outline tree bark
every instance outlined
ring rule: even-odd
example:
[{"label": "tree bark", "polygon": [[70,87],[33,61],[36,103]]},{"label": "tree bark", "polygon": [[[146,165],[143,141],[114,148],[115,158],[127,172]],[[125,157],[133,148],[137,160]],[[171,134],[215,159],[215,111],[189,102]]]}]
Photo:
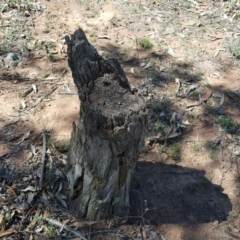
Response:
[{"label": "tree bark", "polygon": [[125,74],[117,60],[113,59],[106,60],[101,57],[93,46],[88,41],[83,31],[79,29],[72,35],[66,38],[66,42],[68,46],[68,64],[71,69],[73,78],[78,91],[81,104],[80,109],[80,119],[78,124],[73,123],[73,127],[68,157],[67,172],[71,199],[77,198],[77,206],[74,206],[79,217],[91,220],[97,220],[106,218],[112,215],[123,216],[127,216],[129,209],[129,189],[131,177],[133,171],[139,155],[143,147],[145,134],[148,123],[148,109],[145,108],[145,103],[144,99],[133,94]]}]

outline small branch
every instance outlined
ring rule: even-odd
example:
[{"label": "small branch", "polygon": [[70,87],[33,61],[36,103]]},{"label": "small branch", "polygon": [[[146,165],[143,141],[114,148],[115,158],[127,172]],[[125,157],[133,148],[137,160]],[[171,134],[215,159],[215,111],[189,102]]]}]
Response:
[{"label": "small branch", "polygon": [[230,235],[230,236],[235,238],[240,239],[240,234],[235,233],[230,231],[225,230],[226,233]]},{"label": "small branch", "polygon": [[74,230],[58,221],[54,220],[55,219],[46,218],[47,221],[52,224],[59,227],[64,229],[69,232],[79,237],[83,240],[88,240],[79,232]]},{"label": "small branch", "polygon": [[42,100],[43,100],[53,93],[57,88],[58,87],[54,87],[52,90],[41,98],[40,98],[38,102],[32,106],[31,106],[29,110],[30,110],[36,107],[38,104],[42,102]]},{"label": "small branch", "polygon": [[98,39],[106,39],[111,40],[111,38],[110,37],[106,35],[101,35],[103,36],[98,36]]},{"label": "small branch", "polygon": [[105,230],[101,230],[93,232],[90,233],[91,236],[97,234],[111,233],[115,233],[120,231],[119,230],[115,230],[109,229],[110,230],[107,229]]},{"label": "small branch", "polygon": [[42,133],[43,137],[43,143],[42,158],[42,167],[40,179],[39,186],[40,184],[40,188],[42,188],[43,184],[44,174],[45,165],[46,157],[46,133],[44,129]]},{"label": "small branch", "polygon": [[60,92],[57,94],[62,95],[79,95],[79,93],[75,92]]}]

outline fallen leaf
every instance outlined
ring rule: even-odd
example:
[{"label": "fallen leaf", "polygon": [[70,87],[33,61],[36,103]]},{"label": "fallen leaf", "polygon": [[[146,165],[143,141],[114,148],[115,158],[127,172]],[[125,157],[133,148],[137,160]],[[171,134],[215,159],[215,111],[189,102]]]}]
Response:
[{"label": "fallen leaf", "polygon": [[6,224],[6,220],[4,214],[0,214],[0,230],[1,228],[4,229]]},{"label": "fallen leaf", "polygon": [[150,68],[148,67],[152,67],[152,64],[150,60],[144,68],[145,69]]},{"label": "fallen leaf", "polygon": [[176,55],[172,48],[170,46],[168,49],[168,54],[174,57],[176,56]]},{"label": "fallen leaf", "polygon": [[196,90],[199,86],[199,84],[197,83],[193,83],[195,84],[191,84],[189,88],[186,89],[185,94],[187,94],[191,92],[192,91]]},{"label": "fallen leaf", "polygon": [[227,138],[230,140],[234,141],[234,139],[231,134],[226,134]]},{"label": "fallen leaf", "polygon": [[21,139],[17,144],[18,145],[23,142],[27,139],[29,138],[31,131],[28,131]]},{"label": "fallen leaf", "polygon": [[31,144],[30,146],[31,150],[31,152],[35,157],[36,153],[36,146]]},{"label": "fallen leaf", "polygon": [[35,214],[32,220],[28,226],[27,227],[29,230],[31,228],[37,223],[39,215],[40,215],[40,210],[38,209],[35,213]]},{"label": "fallen leaf", "polygon": [[4,185],[4,187],[9,189],[13,194],[15,197],[17,195],[13,188],[11,187],[12,186]]},{"label": "fallen leaf", "polygon": [[60,229],[59,232],[60,230],[60,234],[64,229],[64,225],[65,225],[70,222],[70,219],[67,219],[63,221],[63,225]]},{"label": "fallen leaf", "polygon": [[76,228],[81,228],[85,226],[91,226],[97,223],[97,221],[76,221],[72,222],[69,226],[78,227]]},{"label": "fallen leaf", "polygon": [[219,104],[220,106],[223,105],[225,99],[224,94],[222,94],[221,99]]},{"label": "fallen leaf", "polygon": [[189,26],[191,26],[195,24],[195,21],[189,21],[187,22],[186,22],[182,24],[180,30],[181,28],[181,31],[185,29]]},{"label": "fallen leaf", "polygon": [[177,83],[177,88],[176,93],[178,93],[181,85],[180,80],[179,78],[175,78],[175,82]]},{"label": "fallen leaf", "polygon": [[198,6],[199,4],[199,3],[193,0],[189,0],[189,1]]},{"label": "fallen leaf", "polygon": [[147,240],[147,235],[146,228],[144,227],[142,227],[142,231],[140,231],[142,234],[142,238],[143,240]]},{"label": "fallen leaf", "polygon": [[29,186],[24,189],[19,190],[22,192],[32,191],[32,192],[36,191],[36,187],[30,186]]},{"label": "fallen leaf", "polygon": [[43,229],[47,227],[45,226],[40,226],[42,227],[37,227],[35,230],[36,233],[38,233],[42,232]]},{"label": "fallen leaf", "polygon": [[48,210],[44,210],[43,217],[44,219],[48,218],[50,214]]},{"label": "fallen leaf", "polygon": [[32,88],[35,93],[37,92],[37,86],[34,84],[32,84]]},{"label": "fallen leaf", "polygon": [[22,109],[25,109],[26,108],[26,104],[24,100],[21,101]]},{"label": "fallen leaf", "polygon": [[18,232],[14,229],[10,229],[5,231],[0,231],[0,237],[3,237],[9,235],[13,233],[14,233]]},{"label": "fallen leaf", "polygon": [[191,123],[187,120],[182,122],[184,125],[191,125]]},{"label": "fallen leaf", "polygon": [[60,197],[62,196],[57,196],[56,194],[56,197],[60,203],[61,203],[63,207],[67,209],[68,208],[67,203]]},{"label": "fallen leaf", "polygon": [[33,200],[35,195],[36,194],[32,192],[28,192],[27,195],[27,202],[30,204]]},{"label": "fallen leaf", "polygon": [[175,138],[176,137],[181,136],[181,133],[174,132],[176,133],[173,133],[169,135],[166,137],[167,139],[171,138]]},{"label": "fallen leaf", "polygon": [[165,240],[166,239],[162,236],[164,235],[161,235],[161,240]]}]

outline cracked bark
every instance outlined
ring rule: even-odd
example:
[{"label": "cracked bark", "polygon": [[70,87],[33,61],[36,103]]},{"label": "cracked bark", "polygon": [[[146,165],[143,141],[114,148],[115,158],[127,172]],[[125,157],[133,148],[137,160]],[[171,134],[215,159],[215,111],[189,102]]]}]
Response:
[{"label": "cracked bark", "polygon": [[141,97],[134,95],[131,91],[130,86],[125,74],[117,60],[113,59],[106,60],[101,57],[93,46],[88,41],[83,31],[79,29],[72,35],[66,38],[66,42],[68,46],[68,64],[71,69],[73,78],[78,91],[81,104],[80,109],[80,120],[76,125],[74,122],[71,138],[70,148],[68,156],[67,173],[69,182],[70,196],[74,201],[75,207],[78,217],[94,220],[106,218],[112,215],[123,216],[127,216],[129,209],[129,188],[132,173],[139,155],[143,147],[145,134],[148,121],[148,109],[145,108],[145,101]]}]

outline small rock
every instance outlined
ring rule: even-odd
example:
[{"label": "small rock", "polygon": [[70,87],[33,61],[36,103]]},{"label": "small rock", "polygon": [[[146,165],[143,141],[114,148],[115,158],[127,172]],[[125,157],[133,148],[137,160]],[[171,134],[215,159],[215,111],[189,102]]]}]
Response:
[{"label": "small rock", "polygon": [[237,156],[240,156],[240,147],[238,146],[237,145],[233,151],[233,154]]},{"label": "small rock", "polygon": [[25,11],[24,14],[25,17],[29,17],[30,16],[30,12],[29,11]]},{"label": "small rock", "polygon": [[142,91],[142,95],[144,96],[148,96],[148,88],[144,88]]},{"label": "small rock", "polygon": [[24,182],[28,181],[28,177],[24,177],[23,180]]},{"label": "small rock", "polygon": [[7,64],[8,63],[11,67],[17,67],[18,65],[22,60],[22,58],[16,54],[14,53],[8,53],[8,54],[5,60]]},{"label": "small rock", "polygon": [[239,150],[235,150],[234,153],[237,157],[238,156],[240,155],[240,151]]}]

